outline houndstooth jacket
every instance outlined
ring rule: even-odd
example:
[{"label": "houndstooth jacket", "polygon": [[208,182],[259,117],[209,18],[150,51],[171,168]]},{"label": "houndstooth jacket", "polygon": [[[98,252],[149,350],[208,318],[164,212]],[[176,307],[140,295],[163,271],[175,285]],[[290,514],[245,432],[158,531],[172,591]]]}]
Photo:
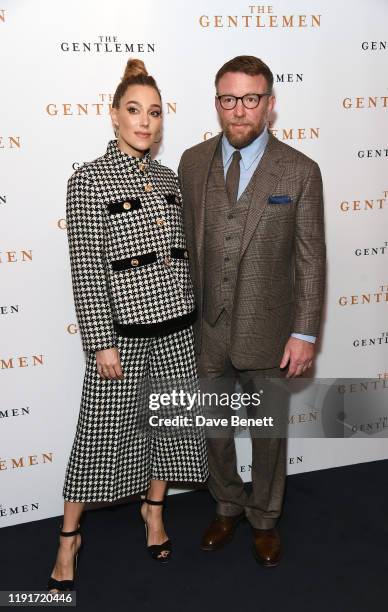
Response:
[{"label": "houndstooth jacket", "polygon": [[151,159],[149,151],[143,158],[132,157],[120,151],[115,140],[111,140],[104,156],[82,166],[68,180],[66,214],[71,271],[75,306],[84,350],[99,350],[115,346],[117,334],[127,336],[146,336],[161,335],[187,326],[193,322],[196,314],[194,294],[189,273],[188,258],[182,220],[182,199],[176,175],[168,168]]}]

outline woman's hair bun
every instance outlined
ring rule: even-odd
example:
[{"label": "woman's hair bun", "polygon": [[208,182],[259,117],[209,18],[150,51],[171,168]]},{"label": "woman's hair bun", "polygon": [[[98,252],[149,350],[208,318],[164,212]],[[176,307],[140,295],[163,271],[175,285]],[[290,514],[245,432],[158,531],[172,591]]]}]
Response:
[{"label": "woman's hair bun", "polygon": [[143,61],[139,59],[129,59],[126,66],[122,80],[126,80],[126,79],[140,75],[148,76],[148,73],[146,69]]}]

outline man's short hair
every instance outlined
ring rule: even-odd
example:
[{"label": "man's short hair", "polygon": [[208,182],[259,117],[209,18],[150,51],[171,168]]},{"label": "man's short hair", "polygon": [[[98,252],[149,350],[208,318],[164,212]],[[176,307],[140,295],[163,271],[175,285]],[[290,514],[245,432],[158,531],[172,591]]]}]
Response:
[{"label": "man's short hair", "polygon": [[215,83],[216,89],[220,79],[225,73],[232,72],[241,72],[250,76],[263,75],[267,82],[269,92],[272,92],[274,77],[273,79],[273,74],[268,66],[260,59],[254,56],[240,55],[226,62],[218,71],[215,78]]}]

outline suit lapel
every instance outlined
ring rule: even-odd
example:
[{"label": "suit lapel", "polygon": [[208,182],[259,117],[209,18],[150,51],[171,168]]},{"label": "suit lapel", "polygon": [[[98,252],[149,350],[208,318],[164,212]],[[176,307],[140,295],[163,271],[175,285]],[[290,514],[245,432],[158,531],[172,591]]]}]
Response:
[{"label": "suit lapel", "polygon": [[209,175],[213,159],[219,143],[222,137],[222,133],[217,137],[212,139],[211,146],[210,145],[206,155],[196,169],[196,174],[198,177],[198,186],[199,204],[194,207],[195,215],[195,226],[197,229],[196,241],[197,257],[199,264],[199,268],[201,275],[201,287],[203,283],[204,245],[205,225],[205,211],[207,187]]},{"label": "suit lapel", "polygon": [[253,235],[259,221],[267,204],[269,195],[274,191],[276,186],[284,171],[284,167],[281,161],[281,152],[279,151],[278,142],[275,137],[270,133],[268,143],[262,158],[252,177],[254,184],[252,195],[248,211],[239,254],[240,260],[243,255]]}]

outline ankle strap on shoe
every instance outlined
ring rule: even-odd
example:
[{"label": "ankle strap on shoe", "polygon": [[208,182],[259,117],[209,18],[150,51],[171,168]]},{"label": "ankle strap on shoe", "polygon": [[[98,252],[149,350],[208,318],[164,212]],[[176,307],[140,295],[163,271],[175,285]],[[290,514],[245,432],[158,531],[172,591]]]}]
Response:
[{"label": "ankle strap on shoe", "polygon": [[63,536],[67,537],[75,535],[80,533],[80,525],[78,525],[77,529],[73,531],[66,531],[68,532],[62,531],[62,526],[64,525],[61,525],[61,528],[60,535]]},{"label": "ankle strap on shoe", "polygon": [[153,500],[147,499],[149,498],[144,498],[144,500],[143,501],[151,505],[162,505],[164,504],[164,500],[159,501]]}]

